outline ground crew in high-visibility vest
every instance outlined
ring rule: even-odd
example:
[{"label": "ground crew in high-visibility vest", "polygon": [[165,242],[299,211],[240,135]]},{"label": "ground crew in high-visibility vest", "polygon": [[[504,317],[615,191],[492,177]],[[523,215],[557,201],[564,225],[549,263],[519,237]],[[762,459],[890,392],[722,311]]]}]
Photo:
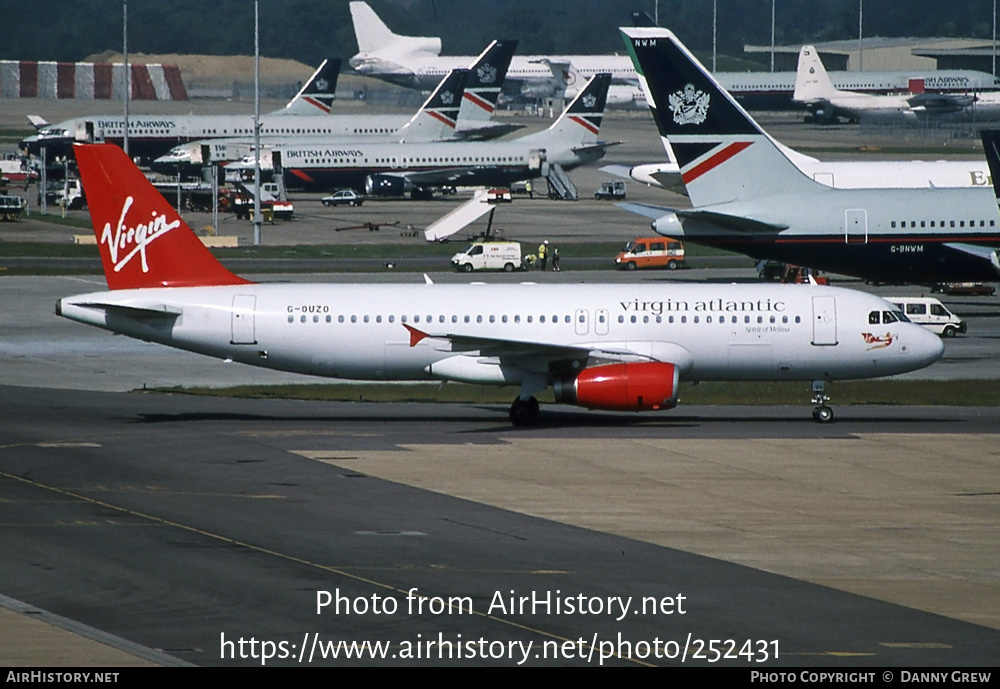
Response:
[{"label": "ground crew in high-visibility vest", "polygon": [[545,240],[538,248],[538,258],[540,266],[540,270],[545,271],[546,269],[548,254],[548,240]]}]

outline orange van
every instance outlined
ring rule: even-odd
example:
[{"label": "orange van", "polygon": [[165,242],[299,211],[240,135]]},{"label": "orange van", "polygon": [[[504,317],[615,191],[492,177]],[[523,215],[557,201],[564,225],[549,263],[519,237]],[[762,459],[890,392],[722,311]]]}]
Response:
[{"label": "orange van", "polygon": [[649,268],[665,268],[669,270],[673,270],[684,265],[685,255],[684,247],[682,242],[672,238],[660,236],[653,238],[638,238],[629,242],[615,258],[616,268],[630,270]]}]

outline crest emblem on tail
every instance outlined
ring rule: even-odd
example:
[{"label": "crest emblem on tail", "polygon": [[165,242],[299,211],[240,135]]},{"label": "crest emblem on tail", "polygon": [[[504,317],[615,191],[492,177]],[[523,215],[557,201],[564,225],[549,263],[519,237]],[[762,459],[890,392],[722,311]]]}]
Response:
[{"label": "crest emblem on tail", "polygon": [[700,124],[706,119],[710,100],[709,94],[695,89],[694,85],[689,83],[680,91],[674,93],[669,96],[669,106],[673,114],[673,120],[677,125],[694,124]]}]

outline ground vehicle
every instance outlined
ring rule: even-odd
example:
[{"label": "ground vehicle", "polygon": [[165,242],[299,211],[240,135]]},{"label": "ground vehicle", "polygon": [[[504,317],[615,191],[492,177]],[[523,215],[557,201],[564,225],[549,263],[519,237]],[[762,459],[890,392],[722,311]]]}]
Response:
[{"label": "ground vehicle", "polygon": [[900,308],[912,322],[923,326],[943,337],[953,337],[958,333],[965,333],[968,325],[960,318],[949,311],[938,299],[930,297],[886,297],[886,300]]},{"label": "ground vehicle", "polygon": [[22,212],[23,204],[21,197],[4,195],[0,194],[0,222],[9,221],[13,222],[20,221]]},{"label": "ground vehicle", "polygon": [[501,270],[505,272],[510,272],[523,269],[521,246],[519,242],[511,241],[493,241],[479,240],[470,244],[461,252],[454,255],[451,260],[452,265],[457,271],[470,272],[474,270]]},{"label": "ground vehicle", "polygon": [[46,203],[57,206],[63,206],[65,202],[64,199],[68,199],[68,203],[67,208],[73,210],[84,208],[86,204],[84,193],[80,180],[72,179],[67,182],[51,185],[45,193]]},{"label": "ground vehicle", "polygon": [[995,287],[980,283],[961,282],[959,283],[940,283],[933,286],[931,291],[951,295],[980,296],[992,296],[995,292]]},{"label": "ground vehicle", "polygon": [[348,189],[338,191],[321,199],[324,206],[338,206],[342,205],[355,206],[361,206],[364,201],[364,196],[352,190]]},{"label": "ground vehicle", "polygon": [[615,266],[621,269],[632,270],[640,268],[659,268],[664,267],[669,270],[673,270],[684,265],[685,255],[683,243],[677,240],[666,237],[657,237],[653,238],[638,238],[628,242],[622,251],[615,257]]},{"label": "ground vehicle", "polygon": [[594,198],[600,200],[618,200],[626,198],[626,183],[623,181],[604,181],[599,189],[595,191]]}]

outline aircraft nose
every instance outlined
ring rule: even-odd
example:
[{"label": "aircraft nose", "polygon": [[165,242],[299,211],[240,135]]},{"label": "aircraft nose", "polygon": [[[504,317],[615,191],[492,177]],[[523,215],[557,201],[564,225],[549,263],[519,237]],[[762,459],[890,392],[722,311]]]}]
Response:
[{"label": "aircraft nose", "polygon": [[915,331],[912,340],[912,353],[916,355],[915,358],[921,362],[923,366],[928,366],[939,360],[943,355],[945,350],[945,346],[941,338],[932,332],[922,326],[917,325],[913,325]]}]

